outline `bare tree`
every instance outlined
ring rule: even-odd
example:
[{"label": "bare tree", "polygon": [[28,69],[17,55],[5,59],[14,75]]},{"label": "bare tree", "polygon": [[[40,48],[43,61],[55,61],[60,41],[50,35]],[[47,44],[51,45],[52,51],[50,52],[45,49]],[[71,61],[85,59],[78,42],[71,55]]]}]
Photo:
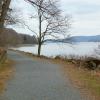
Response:
[{"label": "bare tree", "polygon": [[[38,28],[39,32],[38,33],[33,31],[29,26],[25,24],[28,28],[29,29],[35,33],[36,33],[38,44],[38,56],[40,56],[41,51],[41,47],[42,45],[46,40],[48,36],[52,37],[57,38],[61,35],[66,36],[66,34],[65,34],[67,29],[69,28],[69,18],[68,16],[64,17],[62,16],[61,11],[58,6],[59,6],[58,3],[58,1],[54,0],[24,0],[28,2],[36,9],[37,13],[38,22],[39,26]],[[43,26],[46,28],[41,27]],[[45,22],[45,26],[44,24]]]}]

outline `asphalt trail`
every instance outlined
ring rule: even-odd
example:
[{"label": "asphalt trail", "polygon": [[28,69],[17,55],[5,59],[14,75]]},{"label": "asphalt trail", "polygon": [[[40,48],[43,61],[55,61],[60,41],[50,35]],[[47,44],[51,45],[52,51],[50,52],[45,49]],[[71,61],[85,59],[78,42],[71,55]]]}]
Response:
[{"label": "asphalt trail", "polygon": [[30,57],[23,55],[23,54],[11,51],[8,51],[8,57],[13,60],[16,61],[15,70],[15,74],[13,78],[7,83],[7,87],[6,90],[2,96],[0,96],[0,100],[83,100],[80,93],[77,89],[72,87],[69,80],[64,81],[66,80],[65,79],[60,69],[60,66],[56,64],[54,64],[45,60],[40,60],[34,59]]}]

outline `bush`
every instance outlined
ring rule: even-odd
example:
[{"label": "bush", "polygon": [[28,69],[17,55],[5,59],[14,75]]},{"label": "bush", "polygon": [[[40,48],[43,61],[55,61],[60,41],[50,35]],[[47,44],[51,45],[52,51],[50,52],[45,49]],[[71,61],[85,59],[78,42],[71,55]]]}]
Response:
[{"label": "bush", "polygon": [[85,67],[90,68],[88,69],[94,70],[98,68],[100,64],[100,60],[95,58],[90,58],[86,59],[86,60],[84,64],[85,64]]}]

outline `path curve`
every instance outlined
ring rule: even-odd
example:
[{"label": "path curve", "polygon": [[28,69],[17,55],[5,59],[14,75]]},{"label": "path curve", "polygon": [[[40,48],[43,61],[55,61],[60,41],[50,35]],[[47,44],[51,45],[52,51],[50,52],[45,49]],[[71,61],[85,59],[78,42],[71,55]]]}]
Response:
[{"label": "path curve", "polygon": [[79,91],[71,86],[69,80],[65,81],[64,77],[61,72],[60,70],[60,66],[52,63],[45,60],[40,60],[34,59],[30,57],[24,55],[20,53],[11,51],[8,51],[8,57],[13,60],[16,61],[15,70],[15,74],[13,78],[8,82],[6,91],[5,92],[1,97],[0,95],[0,100],[83,100],[80,95]]}]

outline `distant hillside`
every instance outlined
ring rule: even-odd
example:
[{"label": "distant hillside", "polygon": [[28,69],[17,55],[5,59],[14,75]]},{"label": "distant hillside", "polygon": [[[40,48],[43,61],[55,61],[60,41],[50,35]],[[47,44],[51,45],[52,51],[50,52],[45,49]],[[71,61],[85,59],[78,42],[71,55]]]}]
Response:
[{"label": "distant hillside", "polygon": [[35,44],[36,43],[36,39],[35,36],[32,36],[24,34],[20,34],[16,32],[16,31],[12,29],[5,28],[1,30],[3,31],[0,32],[0,46],[14,45],[21,44]]},{"label": "distant hillside", "polygon": [[62,42],[66,43],[77,42],[100,42],[100,35],[95,35],[97,36],[74,36],[64,39],[57,39],[53,40],[55,39],[51,40],[53,39],[48,39],[47,42]]},{"label": "distant hillside", "polygon": [[[97,36],[76,36],[70,37],[70,40],[74,42],[100,42],[100,35],[95,35]],[[64,39],[64,41],[66,40],[68,39]]]}]

